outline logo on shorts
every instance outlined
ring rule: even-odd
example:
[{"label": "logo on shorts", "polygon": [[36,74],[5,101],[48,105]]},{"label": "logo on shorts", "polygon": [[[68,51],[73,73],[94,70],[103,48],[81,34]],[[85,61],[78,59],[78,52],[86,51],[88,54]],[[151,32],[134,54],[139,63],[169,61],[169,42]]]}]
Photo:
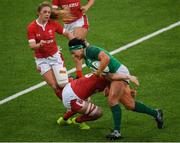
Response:
[{"label": "logo on shorts", "polygon": [[79,2],[74,2],[76,3],[65,4],[67,5],[62,5],[62,9],[63,8],[70,7],[68,8],[78,7],[79,6]]}]

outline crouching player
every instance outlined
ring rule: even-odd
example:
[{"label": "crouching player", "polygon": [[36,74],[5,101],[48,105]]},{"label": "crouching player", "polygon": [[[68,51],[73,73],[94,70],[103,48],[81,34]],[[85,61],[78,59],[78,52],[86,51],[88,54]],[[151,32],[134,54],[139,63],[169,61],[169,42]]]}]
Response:
[{"label": "crouching player", "polygon": [[[64,114],[64,117],[59,117],[61,118],[57,121],[61,124],[71,124],[70,117],[77,113],[83,114],[72,121],[75,123],[82,123],[82,122],[95,120],[101,117],[102,115],[102,109],[94,104],[86,100],[87,99],[96,92],[100,92],[104,90],[106,87],[110,85],[110,81],[103,77],[99,77],[93,74],[84,75],[86,76],[72,81],[65,86],[62,93],[62,100],[65,107],[69,110],[68,112]],[[127,76],[123,74],[113,75],[107,74],[108,78],[112,80],[120,79],[125,80],[129,80],[134,83],[138,82],[139,81],[135,81],[136,77],[129,75],[127,78]]]},{"label": "crouching player", "polygon": [[90,121],[95,120],[101,117],[102,115],[102,109],[96,105],[88,101],[86,101],[87,98],[94,94],[97,90],[99,91],[103,91],[106,86],[109,85],[109,81],[104,78],[100,78],[95,75],[91,74],[89,74],[84,77],[74,80],[66,85],[63,90],[62,93],[62,100],[65,107],[70,110],[74,113],[78,113],[82,114],[75,119],[75,122],[80,123],[86,121]]}]

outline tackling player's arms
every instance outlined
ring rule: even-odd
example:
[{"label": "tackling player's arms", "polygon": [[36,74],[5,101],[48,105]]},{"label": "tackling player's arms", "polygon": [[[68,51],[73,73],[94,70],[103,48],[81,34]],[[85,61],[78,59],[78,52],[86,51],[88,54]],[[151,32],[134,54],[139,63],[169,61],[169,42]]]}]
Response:
[{"label": "tackling player's arms", "polygon": [[126,74],[122,73],[106,73],[108,74],[104,75],[106,78],[112,81],[119,80],[129,80],[137,86],[139,86],[139,82],[136,76]]}]

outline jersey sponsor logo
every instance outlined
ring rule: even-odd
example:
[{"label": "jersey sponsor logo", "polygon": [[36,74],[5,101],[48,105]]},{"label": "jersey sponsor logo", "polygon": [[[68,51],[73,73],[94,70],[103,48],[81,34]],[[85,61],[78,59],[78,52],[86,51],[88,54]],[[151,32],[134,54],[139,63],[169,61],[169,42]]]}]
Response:
[{"label": "jersey sponsor logo", "polygon": [[75,2],[77,3],[65,4],[67,5],[62,5],[62,9],[63,8],[70,7],[68,8],[78,7],[79,6],[79,2]]}]

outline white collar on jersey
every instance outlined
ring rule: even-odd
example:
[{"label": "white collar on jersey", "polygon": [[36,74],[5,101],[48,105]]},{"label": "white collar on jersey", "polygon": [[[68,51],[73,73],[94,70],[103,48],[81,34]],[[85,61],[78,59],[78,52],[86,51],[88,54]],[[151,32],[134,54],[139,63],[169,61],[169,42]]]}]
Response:
[{"label": "white collar on jersey", "polygon": [[36,23],[41,27],[42,27],[43,31],[45,31],[46,24],[49,23],[47,22],[44,24],[40,24],[38,21],[38,19],[36,19]]},{"label": "white collar on jersey", "polygon": [[82,49],[84,50],[84,55],[86,58],[86,50],[87,48]]}]

